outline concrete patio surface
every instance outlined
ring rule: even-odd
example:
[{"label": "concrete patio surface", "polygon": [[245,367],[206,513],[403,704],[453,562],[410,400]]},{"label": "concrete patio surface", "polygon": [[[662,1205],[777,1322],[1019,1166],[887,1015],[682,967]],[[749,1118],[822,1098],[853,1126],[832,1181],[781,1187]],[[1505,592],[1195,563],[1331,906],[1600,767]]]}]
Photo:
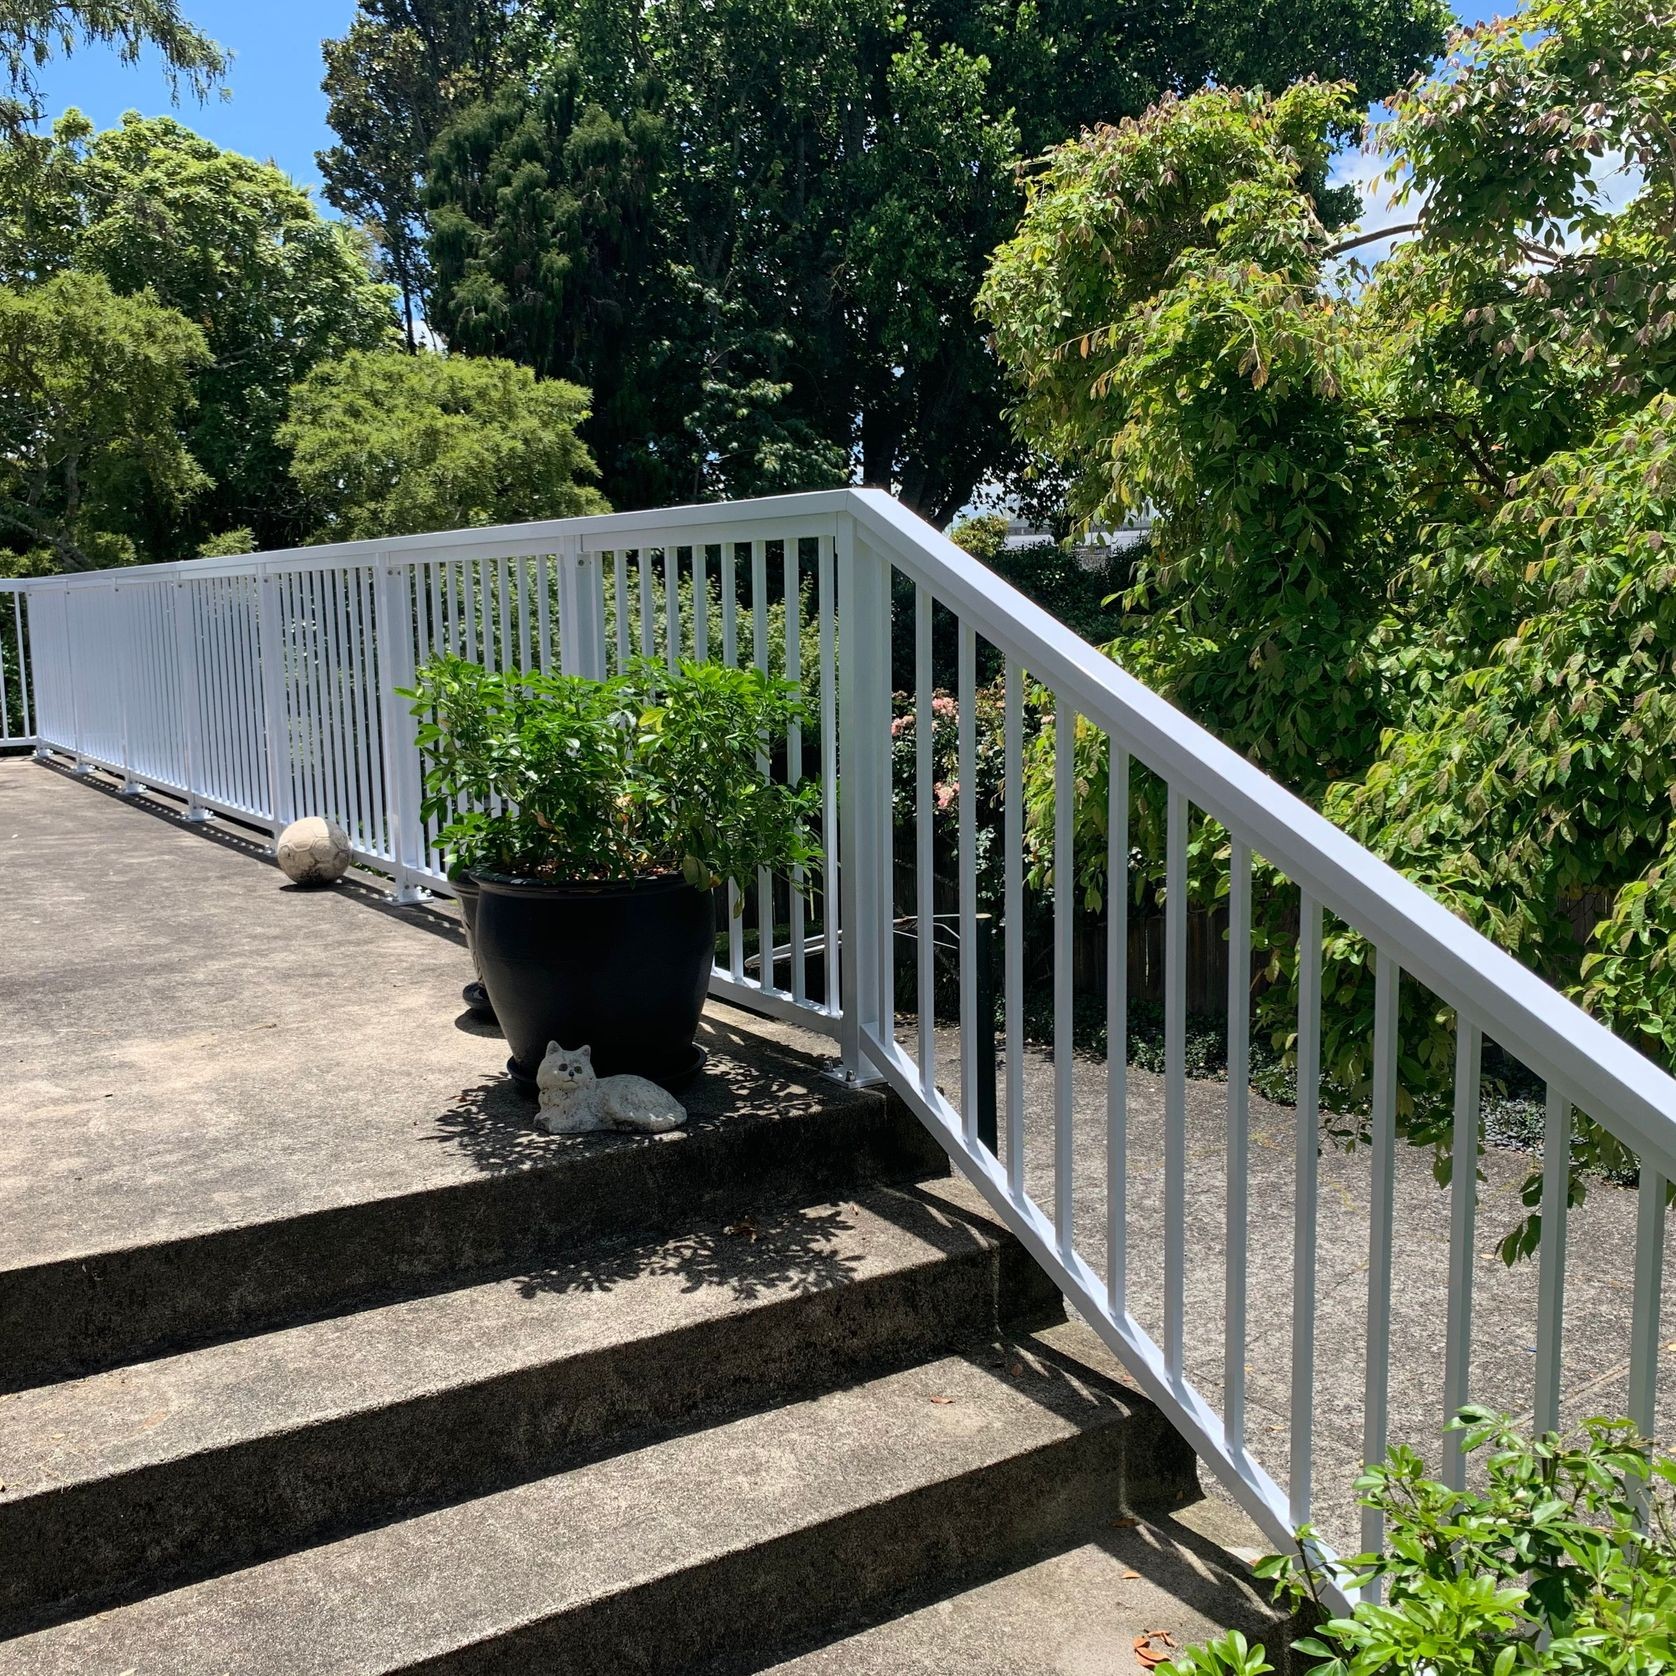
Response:
[{"label": "concrete patio surface", "polygon": [[[225,822],[190,828],[171,808],[23,760],[0,760],[0,971],[10,1003],[0,1037],[8,1080],[0,1101],[0,1273],[96,1256],[541,1167],[568,1144],[533,1127],[533,1110],[504,1079],[505,1043],[462,1014],[458,990],[470,973],[452,905],[396,909],[368,882],[315,893],[289,888],[253,838]],[[1349,1485],[1361,1461],[1368,1204],[1367,1156],[1322,1153],[1315,1447],[1318,1520],[1340,1546],[1357,1545]],[[1288,1466],[1295,1118],[1292,1110],[1252,1097],[1247,1430],[1254,1455],[1279,1476]],[[1437,1459],[1446,1306],[1448,1198],[1432,1181],[1429,1156],[1404,1149],[1398,1156],[1391,1433]],[[1621,1411],[1626,1401],[1634,1193],[1597,1184],[1571,1222],[1566,1315],[1565,1418]],[[1493,1247],[1516,1216],[1529,1156],[1491,1151],[1477,1238],[1477,1315],[1472,1396],[1528,1419],[1534,1365],[1536,1264],[1505,1270]],[[712,1067],[689,1093],[696,1132],[726,1112],[828,1106],[837,1090],[820,1076],[822,1040],[713,1006],[703,1027]],[[1188,1372],[1214,1405],[1221,1398],[1226,1088],[1199,1082],[1189,1087]],[[1161,1080],[1130,1069],[1129,1267],[1131,1312],[1155,1337],[1160,1332],[1163,1234]],[[1105,1261],[1104,1062],[1079,1056],[1074,1072],[1077,1248],[1098,1271]],[[1052,1204],[1051,1057],[1033,1049],[1026,1060],[1026,1184],[1039,1203]],[[1676,1256],[1667,1258],[1659,1436],[1676,1441]],[[953,1031],[939,1043],[945,1086],[957,1096]]]},{"label": "concrete patio surface", "polygon": [[[536,1129],[533,1106],[508,1083],[504,1039],[463,1011],[460,988],[472,976],[453,903],[398,908],[363,874],[325,892],[291,887],[251,833],[222,820],[190,827],[160,800],[118,797],[107,784],[18,758],[0,759],[0,977],[10,1002],[0,1032],[0,1270],[130,1247],[456,1183],[548,1162],[575,1143]],[[841,1092],[820,1076],[825,1040],[714,1006],[702,1027],[712,1063],[685,1095],[696,1127],[719,1114],[816,1107]]]}]

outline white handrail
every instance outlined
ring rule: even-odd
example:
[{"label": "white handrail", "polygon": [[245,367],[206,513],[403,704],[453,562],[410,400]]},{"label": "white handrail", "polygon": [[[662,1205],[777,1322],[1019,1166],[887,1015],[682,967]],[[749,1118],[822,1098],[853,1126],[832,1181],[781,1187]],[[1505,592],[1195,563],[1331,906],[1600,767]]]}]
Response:
[{"label": "white handrail", "polygon": [[[785,613],[786,665],[810,687],[815,723],[786,741],[788,772],[820,775],[827,860],[812,880],[819,920],[808,923],[768,877],[746,892],[713,993],[834,1032],[850,1076],[882,1076],[933,1133],[1128,1368],[1277,1542],[1311,1514],[1317,1332],[1315,1138],[1307,1129],[1319,1101],[1322,910],[1362,933],[1376,953],[1374,1172],[1362,1408],[1366,1457],[1383,1452],[1388,1408],[1392,1279],[1403,1230],[1391,1218],[1400,984],[1418,982],[1458,1013],[1456,1140],[1476,1133],[1480,1042],[1492,1038],[1548,1083],[1550,1153],[1543,1197],[1536,1412],[1550,1420],[1562,1405],[1567,1188],[1564,1145],[1575,1106],[1612,1132],[1641,1162],[1628,1385],[1631,1416],[1650,1432],[1658,1383],[1666,1184],[1676,1177],[1676,1080],[883,492],[843,490],[411,536],[0,584],[0,738],[180,794],[195,817],[214,810],[275,830],[301,812],[330,813],[347,827],[360,860],[389,872],[400,897],[449,888],[433,832],[419,821],[419,760],[396,688],[427,655],[450,650],[494,666],[604,674],[637,651],[766,660],[770,606]],[[1129,865],[1128,763],[1142,764],[1167,787],[1170,821],[1165,1096],[1165,1302],[1160,1332],[1148,1332],[1130,1306],[1124,1248],[1129,1171],[1122,914],[1109,916],[1106,1156],[1072,1160],[1072,891],[1064,881],[1053,896],[1054,1094],[1055,1171],[1051,1207],[1030,1198],[1021,1161],[1028,1123],[1022,1092],[1022,694],[1026,677],[1054,697],[1059,851],[1070,844],[1069,791],[1076,717],[1105,736],[1112,764],[1107,858],[1115,873]],[[1226,1197],[1228,1322],[1209,1337],[1225,1363],[1226,1418],[1189,1378],[1182,1230],[1191,1183],[1185,1165],[1185,845],[1194,808],[1232,836],[1231,1009],[1250,938],[1249,868],[1259,856],[1300,891],[1299,1122],[1293,1277],[1286,1298],[1248,1297],[1245,1184]],[[954,619],[959,649],[961,1104],[936,1086],[938,1019],[929,943],[919,952],[916,1051],[897,1040],[892,703],[926,736],[932,724],[932,613]],[[1007,1069],[1005,1144],[979,1132],[975,931],[977,903],[974,670],[982,644],[1003,659]],[[1243,1355],[1245,1314],[1293,1318],[1291,1472],[1277,1483],[1247,1443]],[[1457,1168],[1451,1188],[1448,1349],[1439,1402],[1470,1397],[1475,1172]],[[1074,1183],[1099,1177],[1109,1243],[1104,1274],[1076,1249]],[[913,670],[893,668],[893,581],[908,583]],[[933,912],[933,847],[923,830],[912,847],[914,914]],[[1237,1172],[1247,1158],[1243,1089],[1230,1096],[1228,1157]],[[922,825],[932,805],[929,746],[916,746],[914,799]],[[1231,1012],[1231,1065],[1244,1064],[1245,1023]],[[767,958],[744,958],[746,922]],[[778,902],[787,901],[790,938],[778,936]]]}]

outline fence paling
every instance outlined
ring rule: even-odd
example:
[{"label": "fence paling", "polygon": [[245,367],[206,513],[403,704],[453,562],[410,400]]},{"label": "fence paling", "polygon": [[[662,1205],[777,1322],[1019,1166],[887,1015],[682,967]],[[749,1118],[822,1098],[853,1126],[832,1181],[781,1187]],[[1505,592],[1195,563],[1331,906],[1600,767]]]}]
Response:
[{"label": "fence paling", "polygon": [[[1549,1083],[1539,1264],[1535,1417],[1545,1424],[1564,1414],[1565,1211],[1572,1108],[1588,1113],[1641,1158],[1628,1367],[1628,1412],[1649,1430],[1657,1409],[1667,1183],[1676,1173],[1676,1082],[900,507],[875,491],[834,491],[747,503],[560,521],[12,584],[11,631],[0,609],[0,732],[276,829],[298,812],[330,813],[350,830],[358,858],[392,873],[398,893],[448,889],[433,827],[419,822],[420,762],[406,705],[394,696],[423,658],[448,650],[495,668],[603,675],[634,657],[720,656],[769,667],[770,603],[783,602],[785,673],[802,679],[804,542],[813,542],[814,684],[824,859],[809,882],[820,908],[821,997],[807,994],[803,897],[788,896],[788,941],[777,938],[775,880],[730,893],[726,948],[713,993],[837,1032],[848,1075],[885,1078],[1277,1544],[1314,1512],[1318,1378],[1361,1393],[1363,1455],[1379,1453],[1391,1429],[1393,1275],[1402,1240],[1393,1202],[1401,988],[1415,984],[1454,1010],[1458,1023],[1445,1353],[1434,1388],[1443,1413],[1472,1398],[1473,1277],[1481,1042],[1490,1037]],[[1323,1310],[1344,1305],[1317,1287],[1324,921],[1329,914],[1375,950],[1368,1274],[1359,1381],[1317,1357],[1345,1336],[1319,1334]],[[1290,1296],[1248,1296],[1249,1049],[1253,874],[1257,861],[1295,892],[1298,983]],[[1162,1303],[1150,1332],[1129,1274],[1133,1175],[1126,1031],[1131,933],[1131,768],[1153,778],[1165,800],[1161,972],[1145,965],[1164,1002]],[[1186,1015],[1215,900],[1189,903],[1189,844],[1208,821],[1228,834],[1228,1055],[1222,1318],[1207,1325],[1189,1299],[1188,1210],[1213,1185],[1187,1163]],[[992,1020],[979,1014],[991,975],[980,970],[976,672],[988,657],[1002,671],[1004,736],[1000,804],[1006,1121],[999,1156],[978,1128]],[[1078,1157],[1075,1018],[1081,900],[1081,732],[1106,766],[1104,980],[1107,1045],[1097,1158]],[[935,644],[948,627],[956,650],[960,1088],[958,1105],[940,1087],[934,955]],[[1026,1044],[1026,755],[1041,743],[1053,796],[1047,867],[1052,983],[1047,1203],[1032,1198]],[[913,854],[903,853],[917,944],[915,1052],[896,1042],[891,598],[900,578],[912,611]],[[1290,1326],[1286,1473],[1271,1477],[1247,1420],[1247,1315]],[[1026,705],[1037,686],[1053,718],[1044,741],[1026,742]],[[804,773],[802,733],[785,740],[787,777]],[[1106,1245],[1099,1271],[1078,1247],[1081,1225]],[[1104,1195],[1097,1214],[1078,1222],[1079,1195]],[[1458,1483],[1463,1463],[1450,1447],[1442,1470]],[[1205,1395],[1205,1378],[1221,1379],[1221,1412]]]}]

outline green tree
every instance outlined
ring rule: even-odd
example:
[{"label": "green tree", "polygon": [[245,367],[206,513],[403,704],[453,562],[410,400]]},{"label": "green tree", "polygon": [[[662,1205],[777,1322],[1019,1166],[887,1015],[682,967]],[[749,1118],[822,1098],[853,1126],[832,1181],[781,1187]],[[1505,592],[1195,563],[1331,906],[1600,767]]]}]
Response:
[{"label": "green tree", "polygon": [[414,346],[429,287],[422,185],[423,160],[454,106],[488,86],[509,21],[508,0],[361,0],[346,35],[322,42],[329,123],[339,142],[318,155],[327,202],[367,227],[376,240],[388,274],[400,293],[409,347]]},{"label": "green tree", "polygon": [[144,292],[122,297],[96,275],[65,273],[27,291],[0,286],[0,567],[11,573],[43,569],[83,569],[132,561],[154,515],[176,515],[208,482],[181,439],[182,417],[191,410],[193,374],[209,357],[204,335],[195,325]]},{"label": "green tree", "polygon": [[15,145],[30,138],[30,128],[43,117],[38,74],[55,53],[66,54],[88,45],[114,45],[123,63],[136,64],[144,49],[155,50],[172,88],[177,92],[182,81],[198,97],[203,99],[225,74],[229,57],[221,47],[183,18],[178,0],[7,0],[0,0],[0,144]]},{"label": "green tree", "polygon": [[1085,124],[1138,111],[1166,89],[1249,64],[1282,78],[1316,69],[1349,70],[1379,94],[1436,50],[1445,13],[1435,0],[1394,0],[1373,10],[1320,0],[1284,30],[1246,8],[1207,2],[1170,14],[1057,0],[1023,9],[986,0],[918,0],[904,11],[875,0],[673,0],[632,11],[605,0],[544,0],[502,43],[503,85],[457,114],[434,146],[427,179],[435,273],[433,319],[450,342],[590,383],[596,400],[591,432],[612,497],[622,503],[819,484],[850,476],[892,487],[933,522],[947,522],[982,480],[1015,475],[1026,455],[1003,421],[1005,382],[971,315],[986,253],[1016,224],[1019,161]]},{"label": "green tree", "polygon": [[[1452,907],[1633,1039],[1676,1059],[1676,836],[1670,788],[1676,777],[1676,485],[1669,449],[1676,387],[1676,145],[1667,116],[1676,69],[1676,18],[1621,0],[1539,0],[1517,16],[1458,34],[1449,63],[1400,94],[1378,140],[1415,212],[1416,238],[1350,285],[1337,274],[1324,149],[1351,111],[1330,88],[1307,83],[1279,96],[1213,92],[1163,104],[1140,123],[1085,136],[1056,153],[1036,183],[1018,236],[997,253],[982,299],[1019,390],[1015,423],[1068,473],[1087,517],[1149,502],[1157,511],[1151,551],[1112,654],[1291,784]],[[1414,1138],[1441,1136],[1454,1018],[1413,984],[1405,986],[1403,1101]],[[1325,1052],[1351,1090],[1365,1077],[1371,1008],[1365,946],[1349,933],[1329,938]],[[1585,1122],[1579,1159],[1619,1167],[1617,1144]],[[1091,761],[1085,823],[1098,823],[1104,772]],[[1598,900],[1607,912],[1581,945],[1576,915]],[[1506,1242],[1509,1256],[1530,1247],[1529,1223]],[[1051,815],[1051,789],[1038,784],[1037,819]],[[1206,829],[1200,859],[1213,863],[1218,833]]]},{"label": "green tree", "polygon": [[608,509],[589,481],[597,471],[576,430],[587,414],[587,393],[571,383],[539,379],[529,370],[505,361],[388,350],[352,352],[316,367],[292,392],[289,415],[280,438],[291,451],[291,472],[317,510],[319,539],[338,540],[567,516]]},{"label": "green tree", "polygon": [[146,291],[202,327],[211,355],[194,377],[195,404],[186,443],[211,484],[193,503],[191,516],[154,527],[140,545],[155,558],[188,555],[211,532],[248,525],[262,546],[284,545],[301,535],[304,510],[287,477],[285,453],[276,438],[291,387],[323,360],[392,340],[396,326],[391,289],[372,278],[362,243],[349,228],[321,217],[305,192],[275,167],[223,150],[168,118],[145,119],[130,113],[117,129],[95,134],[79,112],[58,121],[40,166],[23,166],[15,149],[0,155],[0,282],[24,286],[68,270],[99,274],[121,295]]}]

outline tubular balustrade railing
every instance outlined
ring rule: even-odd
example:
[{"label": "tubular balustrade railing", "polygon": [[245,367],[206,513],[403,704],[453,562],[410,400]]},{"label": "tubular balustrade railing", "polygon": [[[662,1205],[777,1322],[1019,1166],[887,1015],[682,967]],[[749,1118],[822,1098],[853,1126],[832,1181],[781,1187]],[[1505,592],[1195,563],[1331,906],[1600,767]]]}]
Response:
[{"label": "tubular balustrade railing", "polygon": [[[433,832],[419,820],[420,761],[400,689],[423,659],[443,649],[496,667],[606,674],[634,655],[754,660],[804,684],[812,726],[765,755],[775,774],[820,776],[826,861],[795,889],[764,875],[737,899],[713,993],[835,1032],[847,1073],[888,1082],[1274,1542],[1323,1514],[1314,1492],[1318,1440],[1359,1422],[1360,1460],[1379,1460],[1392,1437],[1392,1387],[1430,1390],[1430,1456],[1459,1484],[1465,1463],[1440,1434],[1443,1418],[1479,1396],[1474,1305],[1481,1189],[1473,1168],[1452,1172],[1445,1239],[1396,1225],[1401,991],[1418,985],[1455,1017],[1454,1156],[1478,1156],[1482,1044],[1490,1039],[1548,1085],[1529,1416],[1547,1429],[1604,1388],[1648,1435],[1657,1435],[1667,1308],[1665,1207],[1676,1166],[1676,1081],[882,492],[844,491],[434,535],[26,582],[13,659],[30,658],[21,738],[187,800],[276,830],[301,813],[331,814],[402,897],[449,888]],[[1323,963],[1327,918],[1367,940],[1374,964],[1364,1294],[1352,1309],[1339,1276],[1320,1275]],[[1252,1221],[1277,1209],[1250,1203],[1253,1121],[1249,1091],[1254,872],[1294,892],[1298,972],[1288,1281],[1250,1296]],[[1630,1289],[1627,1345],[1603,1345],[1566,1311],[1572,1112],[1587,1112],[1639,1160],[1638,1208],[1620,1276]],[[1216,1168],[1190,1149],[1187,1055],[1186,957],[1192,833],[1207,820],[1227,834],[1228,1070]],[[1132,1151],[1138,1082],[1126,1054],[1127,882],[1145,865],[1164,878],[1165,990],[1160,1164]],[[1107,915],[1104,1057],[1077,1051],[1073,937],[1088,863],[1103,875]],[[1002,1117],[993,1147],[980,1132],[980,1056],[996,1055],[976,932],[984,901],[999,854]],[[1406,1291],[1429,1269],[1444,1316],[1442,1369],[1420,1366],[1392,1319],[1398,1268]],[[935,919],[938,819],[956,824],[958,968],[941,986],[933,938],[913,933]],[[940,786],[933,752],[936,648],[954,646],[957,774]],[[1284,1338],[1286,1367],[1260,1393],[1269,1424],[1254,1429],[1247,1367],[1257,1347]],[[1145,855],[1129,799],[1146,775],[1164,809],[1161,857]],[[978,739],[978,671],[1000,671],[1000,742]],[[1052,974],[1046,1052],[1025,1038],[1037,970]],[[1076,815],[1093,759],[1106,773],[1098,839]],[[911,773],[893,778],[893,708],[914,720]],[[1189,1290],[1211,1227],[1220,1232],[1220,1286]],[[1158,1199],[1157,1253],[1131,1227],[1131,1205]],[[979,749],[999,754],[999,797],[979,807]],[[1033,949],[1028,895],[1048,889],[1048,948]],[[1026,852],[1026,776],[1051,829]],[[1142,1254],[1162,1269],[1156,1292],[1131,1284]],[[1363,1514],[1360,1542],[1378,1545],[1378,1516]],[[1524,1328],[1497,1317],[1498,1340]]]}]

